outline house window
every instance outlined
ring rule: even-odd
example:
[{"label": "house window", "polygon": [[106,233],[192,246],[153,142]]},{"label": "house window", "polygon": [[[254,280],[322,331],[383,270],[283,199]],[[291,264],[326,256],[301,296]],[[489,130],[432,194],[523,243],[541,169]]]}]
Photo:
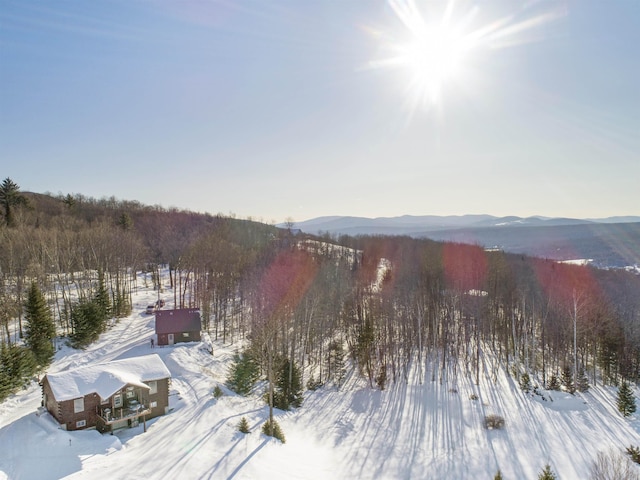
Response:
[{"label": "house window", "polygon": [[150,402],[150,408],[156,408],[157,406],[157,401],[154,401]]},{"label": "house window", "polygon": [[114,407],[117,408],[121,408],[123,404],[122,395],[120,394],[118,394],[113,397],[114,403]]},{"label": "house window", "polygon": [[151,395],[156,394],[157,392],[157,381],[151,381],[147,383],[150,388],[149,393]]},{"label": "house window", "polygon": [[135,394],[133,390],[129,390],[126,392],[126,396],[129,400],[129,398],[133,398]]},{"label": "house window", "polygon": [[182,336],[185,338],[189,338],[190,336],[189,332],[183,332]]},{"label": "house window", "polygon": [[79,399],[74,399],[74,413],[79,413],[84,411],[84,398],[77,398]]},{"label": "house window", "polygon": [[81,428],[86,426],[86,420],[81,420],[76,422],[76,428]]}]

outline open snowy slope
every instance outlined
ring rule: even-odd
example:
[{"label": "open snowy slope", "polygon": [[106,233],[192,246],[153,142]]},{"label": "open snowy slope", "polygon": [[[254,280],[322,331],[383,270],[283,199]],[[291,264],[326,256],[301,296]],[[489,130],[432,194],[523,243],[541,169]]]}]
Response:
[{"label": "open snowy slope", "polygon": [[[173,375],[169,414],[150,421],[145,434],[141,426],[104,436],[94,431],[68,432],[61,430],[49,415],[35,415],[40,402],[40,388],[35,384],[0,404],[0,479],[169,479],[258,479],[262,478],[313,479],[361,478],[368,479],[447,479],[492,478],[499,467],[505,479],[535,479],[545,463],[549,463],[560,479],[587,479],[590,466],[599,451],[640,444],[640,425],[635,419],[623,419],[615,410],[615,389],[596,387],[585,394],[573,396],[551,391],[552,401],[524,394],[504,372],[499,371],[494,382],[488,372],[477,386],[467,374],[451,375],[447,382],[431,381],[431,368],[423,369],[422,379],[414,368],[406,381],[396,382],[385,391],[373,390],[352,372],[340,392],[333,387],[306,393],[304,405],[294,412],[278,412],[278,418],[288,441],[284,444],[260,434],[260,427],[269,413],[259,397],[243,398],[227,390],[218,401],[212,395],[213,387],[223,382],[236,346],[207,341],[152,350],[160,355]],[[145,305],[155,298],[152,291],[139,291],[133,315],[117,323],[85,352],[62,348],[49,371],[57,371],[91,363],[152,353],[149,340],[153,332],[153,317],[143,314]],[[487,430],[482,426],[485,414],[502,414],[506,422],[504,430]],[[248,419],[252,432],[246,436],[236,430],[242,416]]]}]

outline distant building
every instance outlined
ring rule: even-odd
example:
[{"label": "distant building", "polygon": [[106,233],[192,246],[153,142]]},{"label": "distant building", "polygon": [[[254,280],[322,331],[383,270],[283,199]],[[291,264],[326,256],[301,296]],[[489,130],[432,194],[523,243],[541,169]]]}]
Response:
[{"label": "distant building", "polygon": [[157,354],[112,361],[108,363],[87,366],[62,372],[46,374],[41,383],[43,395],[43,406],[61,425],[64,430],[74,430],[96,428],[101,432],[105,432],[138,425],[141,419],[145,423],[147,419],[165,414],[168,410],[168,400],[170,373],[167,367]]},{"label": "distant building", "polygon": [[201,341],[201,319],[199,309],[177,309],[173,310],[156,310],[155,330],[157,335],[157,343],[159,346],[166,345],[172,345],[176,343]]}]

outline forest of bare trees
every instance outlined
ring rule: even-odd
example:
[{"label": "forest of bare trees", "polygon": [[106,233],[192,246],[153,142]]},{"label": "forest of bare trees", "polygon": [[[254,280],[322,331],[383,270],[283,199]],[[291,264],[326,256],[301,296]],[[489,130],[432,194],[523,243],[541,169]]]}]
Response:
[{"label": "forest of bare trees", "polygon": [[[133,202],[75,196],[25,194],[26,201],[12,207],[11,222],[0,227],[0,337],[3,345],[21,344],[24,333],[24,307],[29,287],[34,281],[44,294],[53,315],[59,342],[74,335],[73,310],[81,300],[95,298],[103,287],[108,292],[110,317],[128,316],[138,280],[136,272],[145,271],[154,289],[160,290],[169,281],[176,307],[197,307],[201,309],[204,330],[214,339],[252,349],[265,375],[272,380],[275,359],[285,359],[319,382],[341,382],[336,360],[343,350],[372,387],[383,388],[390,382],[407,381],[410,369],[416,368],[422,381],[455,381],[454,375],[467,373],[478,382],[481,376],[496,376],[498,368],[506,368],[515,375],[536,374],[545,384],[568,369],[575,385],[580,371],[592,382],[618,383],[623,378],[636,382],[640,376],[640,276],[621,269],[604,270],[488,250],[477,246],[398,237],[315,237],[294,235],[291,231],[252,221],[146,206]],[[169,266],[169,279],[161,279],[162,266]]]}]

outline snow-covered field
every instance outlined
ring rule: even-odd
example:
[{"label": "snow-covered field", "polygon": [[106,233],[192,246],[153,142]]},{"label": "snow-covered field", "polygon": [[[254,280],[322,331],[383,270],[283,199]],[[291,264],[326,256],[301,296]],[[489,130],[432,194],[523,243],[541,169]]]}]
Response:
[{"label": "snow-covered field", "polygon": [[[415,371],[406,382],[392,383],[386,391],[372,390],[352,372],[341,389],[329,388],[305,393],[305,402],[298,411],[276,413],[287,439],[285,444],[260,434],[260,427],[269,414],[259,396],[245,398],[223,388],[225,395],[216,400],[211,393],[216,385],[222,385],[236,346],[214,342],[211,356],[208,342],[150,349],[155,317],[144,313],[145,306],[155,300],[157,293],[145,289],[136,293],[133,315],[118,322],[85,352],[62,348],[48,371],[52,372],[88,364],[154,353],[160,354],[172,374],[170,414],[148,421],[146,434],[141,426],[103,435],[95,431],[63,432],[49,414],[35,415],[41,400],[40,388],[36,383],[0,404],[0,479],[192,479],[426,479],[490,479],[500,469],[505,479],[535,479],[547,462],[561,480],[585,479],[598,452],[640,444],[640,424],[636,418],[623,419],[615,408],[615,389],[598,387],[577,396],[552,392],[553,402],[522,393],[507,374],[499,373],[494,383],[488,374],[477,387],[465,374],[442,385],[431,381],[431,370],[423,371],[422,382]],[[485,414],[501,414],[506,422],[504,430],[486,430],[483,425]],[[251,434],[238,433],[237,425],[243,415],[250,422]]]}]

